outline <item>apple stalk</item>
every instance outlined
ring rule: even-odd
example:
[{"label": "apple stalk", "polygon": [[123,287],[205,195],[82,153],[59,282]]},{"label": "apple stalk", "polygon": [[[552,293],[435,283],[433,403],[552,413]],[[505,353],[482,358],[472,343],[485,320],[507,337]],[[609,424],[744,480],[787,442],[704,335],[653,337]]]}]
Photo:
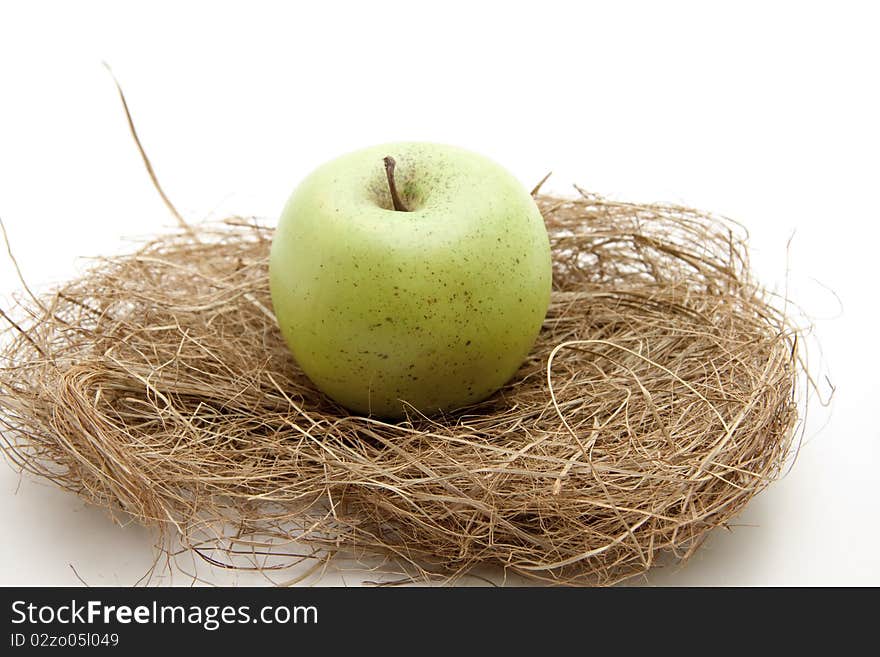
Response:
[{"label": "apple stalk", "polygon": [[385,156],[383,160],[394,210],[406,212],[409,211],[403,202],[398,193],[394,177],[394,172],[396,164],[395,160],[390,156]]}]

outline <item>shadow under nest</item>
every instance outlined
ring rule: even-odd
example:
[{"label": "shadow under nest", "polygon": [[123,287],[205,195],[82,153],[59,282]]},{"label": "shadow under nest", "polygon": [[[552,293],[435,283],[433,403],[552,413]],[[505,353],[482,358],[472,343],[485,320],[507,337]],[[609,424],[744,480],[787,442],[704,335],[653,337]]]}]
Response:
[{"label": "shadow under nest", "polygon": [[305,554],[320,560],[336,555],[386,558],[414,577],[454,577],[486,564],[533,578],[565,584],[610,584],[645,571],[665,552],[684,559],[782,471],[795,436],[799,367],[796,332],[772,296],[751,278],[743,229],[726,220],[682,207],[620,203],[582,192],[578,199],[536,196],[550,235],[554,261],[554,284],[550,308],[535,348],[514,379],[489,400],[441,417],[412,416],[396,425],[350,415],[314,389],[290,357],[271,313],[267,269],[272,230],[240,217],[159,236],[130,255],[101,259],[89,272],[51,293],[21,301],[0,352],[0,426],[7,457],[17,465],[109,509],[120,510],[215,563],[232,565],[239,554],[274,555],[273,568],[285,568]]}]

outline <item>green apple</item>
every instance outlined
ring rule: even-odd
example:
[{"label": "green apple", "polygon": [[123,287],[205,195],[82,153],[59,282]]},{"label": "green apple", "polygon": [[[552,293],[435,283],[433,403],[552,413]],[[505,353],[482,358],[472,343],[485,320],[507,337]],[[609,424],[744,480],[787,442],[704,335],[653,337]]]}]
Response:
[{"label": "green apple", "polygon": [[388,144],[352,152],[319,167],[300,184],[284,207],[272,244],[269,269],[272,300],[279,327],[297,363],[318,388],[349,410],[384,418],[403,417],[408,405],[425,414],[462,407],[490,396],[513,376],[531,349],[545,317],[551,292],[551,260],[548,236],[541,215],[529,193],[509,172],[485,157],[451,146],[418,142]]}]

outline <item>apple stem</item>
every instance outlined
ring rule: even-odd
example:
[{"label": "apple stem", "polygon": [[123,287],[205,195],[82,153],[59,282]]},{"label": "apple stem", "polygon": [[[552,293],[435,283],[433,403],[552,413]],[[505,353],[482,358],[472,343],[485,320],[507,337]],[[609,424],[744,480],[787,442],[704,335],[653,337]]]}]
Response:
[{"label": "apple stem", "polygon": [[392,157],[386,156],[383,161],[384,161],[385,169],[394,210],[406,212],[409,211],[408,209],[402,201],[398,193],[394,177],[394,171],[396,163]]}]

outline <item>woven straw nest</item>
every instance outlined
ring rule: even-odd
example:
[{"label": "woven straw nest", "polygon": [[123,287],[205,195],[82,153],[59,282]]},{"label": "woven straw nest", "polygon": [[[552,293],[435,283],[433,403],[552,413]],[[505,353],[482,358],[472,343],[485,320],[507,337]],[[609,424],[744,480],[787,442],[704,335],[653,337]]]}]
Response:
[{"label": "woven straw nest", "polygon": [[15,464],[99,504],[158,529],[164,541],[182,544],[212,562],[234,566],[241,554],[272,555],[271,568],[282,568],[306,555],[322,560],[343,554],[364,562],[377,555],[413,576],[452,578],[484,565],[556,583],[609,584],[648,570],[663,553],[685,558],[778,475],[790,455],[797,417],[798,361],[797,334],[773,298],[751,279],[743,231],[730,221],[681,207],[616,203],[581,191],[575,199],[536,195],[550,235],[555,263],[552,303],[537,344],[515,378],[488,401],[437,418],[416,415],[396,424],[350,415],[315,389],[289,356],[272,316],[266,271],[272,230],[240,217],[160,236],[130,255],[100,260],[88,273],[45,296],[27,298],[3,316],[10,324],[0,354],[0,425],[7,455]]}]

